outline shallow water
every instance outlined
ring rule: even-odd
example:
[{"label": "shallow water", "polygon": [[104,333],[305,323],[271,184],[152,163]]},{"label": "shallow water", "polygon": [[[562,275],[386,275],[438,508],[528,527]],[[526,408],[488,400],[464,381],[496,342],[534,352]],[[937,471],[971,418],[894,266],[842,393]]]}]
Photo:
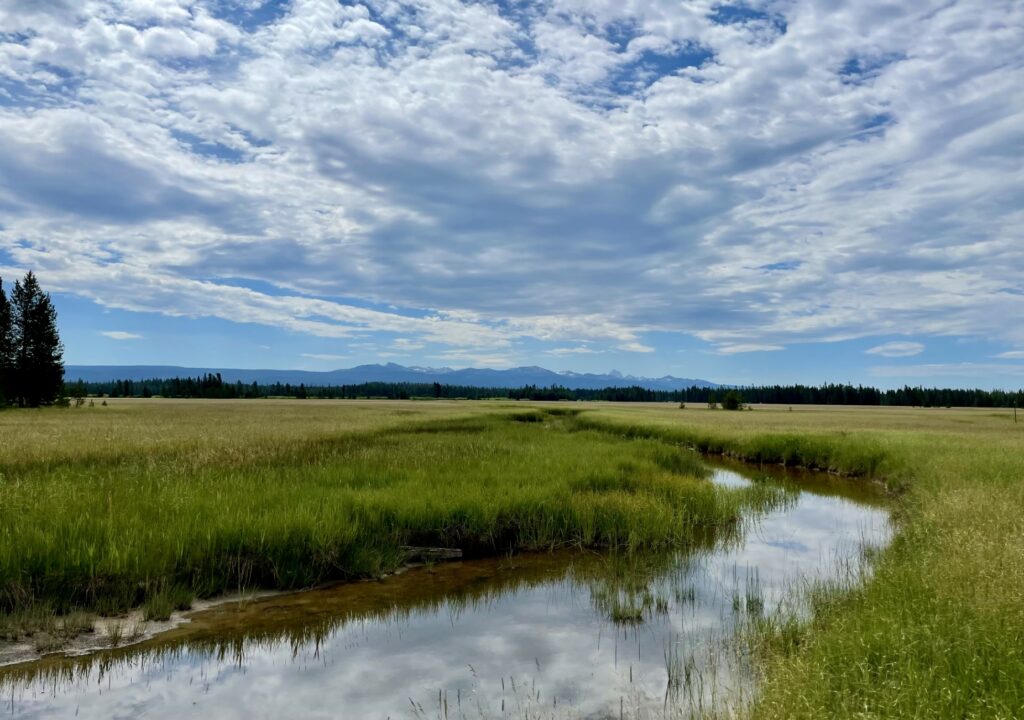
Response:
[{"label": "shallow water", "polygon": [[[696,706],[738,705],[751,691],[751,669],[735,641],[735,631],[748,619],[793,606],[803,582],[855,578],[865,549],[886,544],[890,533],[886,511],[862,489],[840,481],[804,476],[783,506],[745,522],[741,536],[712,549],[635,559],[568,553],[461,562],[412,570],[389,578],[228,606],[196,615],[191,623],[146,643],[78,658],[48,658],[41,662],[0,669],[4,714],[17,718],[303,718],[656,717],[683,713]],[[731,466],[717,468],[712,481],[726,488],[742,487],[759,474]]]}]

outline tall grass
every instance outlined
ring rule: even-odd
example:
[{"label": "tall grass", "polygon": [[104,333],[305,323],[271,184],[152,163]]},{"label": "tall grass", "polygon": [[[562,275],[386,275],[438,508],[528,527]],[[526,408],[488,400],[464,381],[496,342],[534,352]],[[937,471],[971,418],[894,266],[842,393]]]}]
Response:
[{"label": "tall grass", "polygon": [[624,422],[587,414],[577,419],[574,424],[581,429],[597,430],[629,439],[654,439],[691,448],[701,453],[723,455],[748,462],[828,471],[853,476],[880,478],[894,471],[896,458],[892,457],[883,446],[865,438],[853,438],[845,436],[826,436],[803,433],[783,432],[761,433],[739,437],[702,426],[659,425],[642,422]]},{"label": "tall grass", "polygon": [[[68,412],[4,413],[0,423],[0,579],[6,609],[45,607],[48,614],[75,605],[142,603],[149,592],[180,585],[203,595],[251,584],[302,586],[324,578],[379,572],[400,561],[394,550],[401,544],[453,544],[481,554],[505,549],[589,544],[638,548],[688,543],[707,531],[725,533],[744,505],[764,502],[749,494],[720,493],[675,462],[688,463],[681,446],[767,463],[814,467],[883,481],[894,493],[898,532],[892,545],[873,560],[871,573],[853,582],[811,589],[813,617],[751,617],[753,646],[760,666],[759,688],[749,712],[763,718],[877,717],[1014,718],[1024,714],[1024,428],[991,411],[900,408],[755,408],[755,412],[729,413],[661,405],[611,405],[563,406],[567,414],[516,423],[489,414],[527,411],[521,404],[395,403],[175,403],[168,401]],[[658,597],[621,585],[595,595],[614,619],[616,607],[656,613]]]},{"label": "tall grass", "polygon": [[760,668],[757,694],[749,711],[755,718],[1024,718],[1024,428],[1006,421],[1007,415],[986,410],[902,408],[759,408],[749,414],[621,406],[603,408],[590,422],[615,428],[636,427],[622,435],[670,437],[684,444],[751,459],[823,467],[842,472],[881,477],[897,495],[893,503],[898,532],[892,544],[872,560],[869,574],[853,573],[846,581],[807,589],[813,618],[795,615],[756,620],[749,636]]},{"label": "tall grass", "polygon": [[151,617],[166,617],[171,607],[187,604],[182,595],[206,596],[249,588],[304,588],[327,580],[379,575],[402,565],[407,545],[456,546],[470,556],[566,546],[635,549],[675,547],[693,542],[702,532],[735,524],[743,507],[771,501],[755,491],[733,493],[711,486],[693,455],[652,440],[612,438],[596,431],[565,432],[573,417],[534,413],[523,423],[524,413],[440,419],[306,437],[283,432],[284,442],[266,438],[249,448],[236,442],[217,451],[185,439],[151,448],[131,444],[131,437],[108,449],[89,447],[52,459],[3,458],[0,491],[0,612],[16,613],[41,602],[61,613],[82,607],[110,614],[143,604]]},{"label": "tall grass", "polygon": [[997,439],[936,445],[920,437],[907,440],[918,464],[906,482],[909,489],[899,505],[901,531],[890,548],[875,560],[872,575],[865,581],[811,589],[810,596],[814,613],[810,625],[790,622],[755,633],[755,645],[761,644],[763,670],[755,716],[760,717],[878,717],[1015,718],[1024,717],[1024,463],[1019,443],[1004,444]]}]

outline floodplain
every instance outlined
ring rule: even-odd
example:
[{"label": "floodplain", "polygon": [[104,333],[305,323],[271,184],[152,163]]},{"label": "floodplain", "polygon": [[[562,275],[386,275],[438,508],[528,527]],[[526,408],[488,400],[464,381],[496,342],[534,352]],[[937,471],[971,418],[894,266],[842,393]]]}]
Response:
[{"label": "floodplain", "polygon": [[[1024,434],[1006,411],[905,408],[756,407],[748,413],[642,404],[372,401],[112,401],[105,407],[0,413],[0,533],[0,634],[45,658],[0,668],[0,681],[14,717],[58,716],[70,706],[99,718],[131,706],[153,717],[173,717],[230,684],[234,698],[272,685],[277,701],[324,716],[349,702],[355,715],[441,717],[665,717],[715,715],[769,717],[1015,717],[1024,701],[1022,479]],[[313,587],[322,589],[217,606],[154,638],[122,626],[100,652],[67,659],[60,643],[88,628],[94,615],[163,621],[202,597]],[[461,549],[462,561],[407,569],[411,548]],[[779,476],[781,465],[817,471]],[[338,688],[314,701],[313,686]],[[748,466],[722,466],[723,457],[746,461]]]}]

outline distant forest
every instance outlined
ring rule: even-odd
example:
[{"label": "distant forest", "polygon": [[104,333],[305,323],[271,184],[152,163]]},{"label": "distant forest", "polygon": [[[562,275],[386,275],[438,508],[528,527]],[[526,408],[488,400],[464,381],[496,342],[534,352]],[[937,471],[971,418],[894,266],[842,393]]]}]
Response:
[{"label": "distant forest", "polygon": [[351,385],[325,386],[224,382],[219,374],[209,374],[197,377],[99,382],[79,382],[66,385],[66,396],[206,398],[217,399],[282,397],[307,398],[341,398],[404,399],[427,398],[466,399],[505,399],[543,401],[566,400],[630,402],[683,402],[701,404],[720,401],[727,391],[737,391],[745,403],[901,406],[937,407],[983,407],[1004,408],[1024,406],[1024,391],[1011,392],[996,390],[905,387],[891,391],[857,385],[827,384],[818,386],[782,385],[721,388],[692,387],[675,391],[650,390],[639,386],[596,389],[571,389],[557,386],[543,387],[498,388],[427,383],[399,383],[371,382]]}]

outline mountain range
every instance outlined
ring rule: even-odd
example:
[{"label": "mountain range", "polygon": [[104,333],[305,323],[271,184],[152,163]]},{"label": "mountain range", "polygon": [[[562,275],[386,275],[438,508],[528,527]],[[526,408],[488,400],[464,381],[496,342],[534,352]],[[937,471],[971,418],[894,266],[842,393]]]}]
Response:
[{"label": "mountain range", "polygon": [[65,369],[66,381],[104,382],[115,380],[142,380],[158,378],[189,377],[218,372],[225,382],[303,384],[308,386],[349,385],[369,382],[412,383],[433,383],[502,388],[519,387],[530,385],[545,387],[557,385],[573,389],[599,389],[609,387],[639,386],[653,390],[676,390],[689,387],[720,387],[715,383],[702,379],[667,376],[653,378],[624,375],[614,370],[606,374],[557,372],[536,366],[519,367],[507,369],[467,368],[463,369],[416,367],[388,363],[362,365],[351,368],[325,371],[258,369],[204,368],[151,365],[68,365]]}]

